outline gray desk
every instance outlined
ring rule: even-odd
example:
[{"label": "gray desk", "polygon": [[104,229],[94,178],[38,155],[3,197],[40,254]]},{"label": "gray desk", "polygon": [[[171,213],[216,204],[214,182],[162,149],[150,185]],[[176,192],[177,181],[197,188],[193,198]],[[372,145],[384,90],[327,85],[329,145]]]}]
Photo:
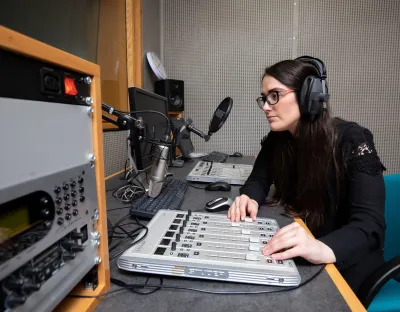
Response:
[{"label": "gray desk", "polygon": [[[138,295],[125,290],[110,295],[101,301],[96,311],[150,311],[171,312],[188,311],[192,312],[201,311],[320,311],[350,311],[348,305],[325,270],[316,278],[306,285],[296,290],[274,294],[240,295],[223,295],[207,294],[184,290],[162,290],[149,295]],[[255,291],[273,289],[273,287],[201,280],[169,277],[163,277],[165,285],[172,285],[217,291]],[[234,198],[238,195],[239,187],[233,186],[231,192],[209,192],[189,187],[186,194],[181,209],[185,210],[190,209],[194,211],[203,210],[205,203],[210,200],[219,196],[226,196]],[[110,261],[111,276],[122,280],[128,283],[142,283],[146,281],[147,275],[142,275],[119,270],[117,266],[117,259]],[[276,218],[282,227],[294,221],[280,215],[282,208],[261,207],[259,216]],[[303,281],[314,274],[319,267],[310,265],[300,259],[296,261]],[[185,168],[170,168],[176,178],[184,178],[194,166],[195,162],[185,164]],[[109,211],[108,216],[111,221],[115,222],[128,213],[129,208]],[[111,192],[107,192],[107,210],[125,206],[111,196]],[[119,177],[114,177],[106,182],[107,189],[111,189],[124,184]],[[228,163],[252,163],[255,158],[247,157],[241,158],[228,158]],[[148,282],[154,284],[159,283],[159,278],[153,277]],[[116,285],[112,285],[111,290],[117,289]]]}]

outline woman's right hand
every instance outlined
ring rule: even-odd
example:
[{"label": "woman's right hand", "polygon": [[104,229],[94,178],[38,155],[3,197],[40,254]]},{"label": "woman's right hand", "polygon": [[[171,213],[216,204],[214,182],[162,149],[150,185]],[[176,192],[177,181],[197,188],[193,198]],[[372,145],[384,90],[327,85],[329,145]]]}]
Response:
[{"label": "woman's right hand", "polygon": [[257,215],[259,206],[257,202],[256,201],[251,199],[246,195],[243,194],[243,195],[236,197],[233,203],[229,209],[228,211],[227,218],[234,222],[243,221],[244,221],[246,217],[246,213],[248,213],[253,220],[254,221]]}]

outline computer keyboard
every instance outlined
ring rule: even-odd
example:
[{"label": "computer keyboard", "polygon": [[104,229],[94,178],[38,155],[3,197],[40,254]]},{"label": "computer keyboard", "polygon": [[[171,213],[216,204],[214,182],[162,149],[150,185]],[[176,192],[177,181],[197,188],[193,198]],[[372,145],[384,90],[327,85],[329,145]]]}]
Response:
[{"label": "computer keyboard", "polygon": [[201,159],[204,161],[211,162],[213,162],[224,163],[229,155],[221,152],[215,151],[214,151],[210,153]]},{"label": "computer keyboard", "polygon": [[156,198],[152,198],[145,194],[142,197],[132,204],[130,211],[130,215],[133,216],[145,218],[150,219],[161,209],[178,210],[183,202],[184,195],[188,187],[188,181],[184,180],[168,179],[164,184],[162,189],[160,193]]}]

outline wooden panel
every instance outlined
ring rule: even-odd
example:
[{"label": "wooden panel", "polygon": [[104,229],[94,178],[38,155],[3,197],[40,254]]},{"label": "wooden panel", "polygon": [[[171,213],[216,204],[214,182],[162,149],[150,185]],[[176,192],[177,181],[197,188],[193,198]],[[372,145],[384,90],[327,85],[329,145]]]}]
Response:
[{"label": "wooden panel", "polygon": [[[98,40],[97,57],[97,63],[101,69],[101,83],[102,101],[118,109],[125,111],[128,109],[128,98],[127,59],[127,48],[126,25],[126,4],[125,0],[100,0]],[[103,121],[104,129],[117,129],[117,127],[107,122]]]},{"label": "wooden panel", "polygon": [[141,88],[143,83],[142,76],[142,0],[126,0],[126,20],[127,42],[127,56],[128,86],[135,86]]},{"label": "wooden panel", "polygon": [[[341,294],[352,311],[366,311],[364,307],[359,300],[350,287],[339,272],[334,264],[327,264],[325,269],[334,283]],[[311,236],[313,236],[308,228],[300,218],[295,218],[295,221],[299,223]]]},{"label": "wooden panel", "polygon": [[[40,60],[67,68],[74,71],[87,74],[93,76],[93,82],[91,90],[91,95],[94,100],[92,107],[94,108],[93,121],[93,141],[94,153],[96,157],[95,165],[96,171],[96,186],[98,197],[98,207],[100,217],[98,223],[99,231],[101,235],[99,251],[99,256],[103,259],[98,268],[99,287],[94,291],[84,290],[80,284],[75,290],[75,294],[92,296],[109,290],[110,284],[110,274],[108,250],[106,207],[104,173],[103,140],[101,117],[100,70],[99,66],[40,42],[11,30],[4,27],[0,26],[0,47],[21,54]],[[79,311],[94,310],[100,299],[78,299],[66,298],[56,310],[61,311]]]}]

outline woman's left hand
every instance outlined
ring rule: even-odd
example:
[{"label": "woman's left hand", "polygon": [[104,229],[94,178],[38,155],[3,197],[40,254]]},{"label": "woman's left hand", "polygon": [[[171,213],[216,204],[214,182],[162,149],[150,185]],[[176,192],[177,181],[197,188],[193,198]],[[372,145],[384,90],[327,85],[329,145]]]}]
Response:
[{"label": "woman's left hand", "polygon": [[265,256],[271,256],[272,259],[277,260],[283,260],[299,256],[314,264],[327,263],[335,263],[336,258],[331,248],[320,241],[315,239],[310,235],[306,231],[299,223],[295,222],[278,230],[271,240],[265,246],[262,251]]}]

